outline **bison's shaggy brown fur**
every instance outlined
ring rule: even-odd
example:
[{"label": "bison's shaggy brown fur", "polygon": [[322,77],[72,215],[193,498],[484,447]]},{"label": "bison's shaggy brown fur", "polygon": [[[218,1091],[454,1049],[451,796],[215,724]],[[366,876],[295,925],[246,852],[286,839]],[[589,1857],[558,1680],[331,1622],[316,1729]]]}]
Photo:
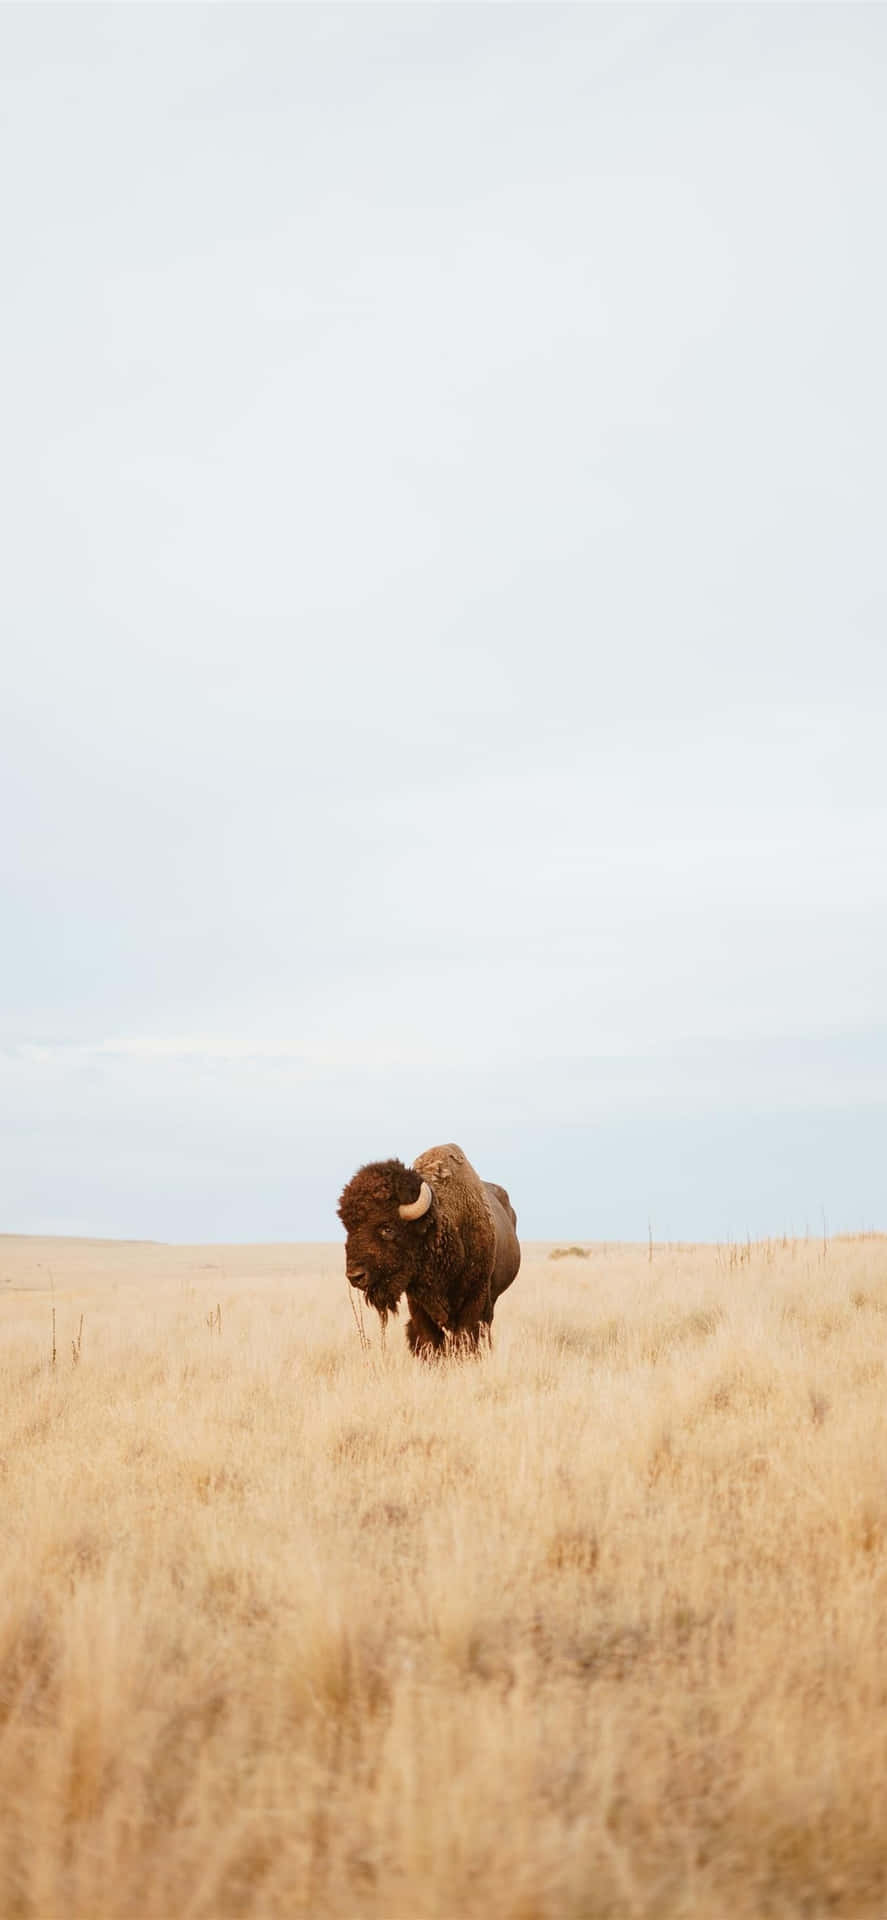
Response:
[{"label": "bison's shaggy brown fur", "polygon": [[[397,1159],[368,1164],[356,1173],[341,1194],[338,1211],[346,1230],[346,1273],[351,1284],[360,1289],[385,1322],[389,1312],[397,1312],[402,1292],[406,1292],[410,1316],[405,1332],[412,1351],[426,1358],[444,1349],[448,1341],[472,1350],[489,1337],[495,1302],[517,1275],[520,1259],[515,1214],[504,1188],[481,1180],[460,1149],[451,1143],[422,1153],[410,1169]],[[431,1193],[430,1204],[421,1217],[403,1220],[398,1208],[416,1205],[425,1181]]]}]

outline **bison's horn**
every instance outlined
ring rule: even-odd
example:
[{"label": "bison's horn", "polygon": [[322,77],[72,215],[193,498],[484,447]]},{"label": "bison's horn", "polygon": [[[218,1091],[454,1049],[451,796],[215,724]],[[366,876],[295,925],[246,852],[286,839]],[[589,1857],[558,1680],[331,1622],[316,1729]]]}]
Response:
[{"label": "bison's horn", "polygon": [[419,1196],[413,1203],[399,1205],[398,1209],[399,1215],[402,1219],[411,1221],[416,1220],[424,1216],[430,1208],[432,1200],[431,1188],[423,1178],[421,1185]]}]

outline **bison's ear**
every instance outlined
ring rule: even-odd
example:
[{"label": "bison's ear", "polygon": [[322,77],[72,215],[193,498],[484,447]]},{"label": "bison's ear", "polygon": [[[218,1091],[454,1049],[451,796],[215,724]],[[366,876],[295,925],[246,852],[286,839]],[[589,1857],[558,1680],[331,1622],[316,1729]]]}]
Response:
[{"label": "bison's ear", "polygon": [[432,1200],[432,1192],[427,1182],[413,1169],[404,1168],[398,1178],[397,1189],[398,1212],[402,1220],[417,1220],[425,1215],[430,1208]]}]

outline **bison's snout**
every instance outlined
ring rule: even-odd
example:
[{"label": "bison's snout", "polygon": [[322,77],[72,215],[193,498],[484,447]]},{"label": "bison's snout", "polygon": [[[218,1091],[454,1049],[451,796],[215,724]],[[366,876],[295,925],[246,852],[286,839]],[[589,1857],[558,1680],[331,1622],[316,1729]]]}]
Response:
[{"label": "bison's snout", "polygon": [[351,1285],[365,1290],[367,1280],[367,1274],[366,1269],[360,1268],[346,1269],[346,1275],[347,1279]]}]

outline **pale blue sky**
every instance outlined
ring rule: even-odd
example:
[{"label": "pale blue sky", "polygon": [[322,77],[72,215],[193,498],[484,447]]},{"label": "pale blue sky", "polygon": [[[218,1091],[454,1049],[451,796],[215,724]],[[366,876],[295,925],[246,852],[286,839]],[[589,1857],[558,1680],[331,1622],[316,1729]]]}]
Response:
[{"label": "pale blue sky", "polygon": [[880,1225],[887,1135],[887,859],[885,580],[887,15],[878,7],[566,7],[19,7],[0,10],[3,492],[0,1047],[0,1228],[199,1238],[333,1238],[337,1192],[358,1162],[457,1138],[486,1174],[510,1185],[527,1235],[684,1237]]}]

